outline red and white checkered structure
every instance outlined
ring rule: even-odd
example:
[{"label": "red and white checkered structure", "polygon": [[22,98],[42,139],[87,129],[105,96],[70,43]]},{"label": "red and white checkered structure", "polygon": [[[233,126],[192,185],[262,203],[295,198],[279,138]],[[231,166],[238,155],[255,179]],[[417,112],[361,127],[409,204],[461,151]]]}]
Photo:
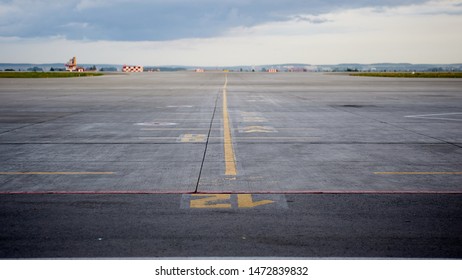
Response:
[{"label": "red and white checkered structure", "polygon": [[122,72],[143,72],[143,66],[132,66],[124,65],[122,68]]}]

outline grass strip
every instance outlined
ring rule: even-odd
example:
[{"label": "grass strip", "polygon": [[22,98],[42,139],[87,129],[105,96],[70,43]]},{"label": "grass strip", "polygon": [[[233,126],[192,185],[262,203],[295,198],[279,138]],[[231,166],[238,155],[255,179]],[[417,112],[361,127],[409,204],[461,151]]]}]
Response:
[{"label": "grass strip", "polygon": [[462,72],[414,72],[416,73],[408,72],[368,72],[366,73],[356,73],[350,74],[350,76],[354,76],[375,77],[381,77],[402,78],[462,78]]},{"label": "grass strip", "polygon": [[0,78],[66,78],[79,77],[98,76],[102,76],[103,74],[102,73],[76,72],[0,72]]}]

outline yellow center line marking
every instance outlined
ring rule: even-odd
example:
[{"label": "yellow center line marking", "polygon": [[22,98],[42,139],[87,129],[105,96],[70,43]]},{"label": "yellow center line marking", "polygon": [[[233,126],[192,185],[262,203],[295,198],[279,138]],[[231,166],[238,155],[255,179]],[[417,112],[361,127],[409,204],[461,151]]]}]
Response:
[{"label": "yellow center line marking", "polygon": [[374,174],[379,175],[462,175],[462,172],[374,172]]},{"label": "yellow center line marking", "polygon": [[229,117],[227,101],[227,84],[228,82],[227,75],[225,75],[225,82],[223,88],[223,120],[224,140],[224,144],[225,166],[225,176],[235,176],[237,175],[235,155],[233,145],[231,133],[231,128],[229,122]]},{"label": "yellow center line marking", "polygon": [[0,172],[0,175],[111,175],[115,174],[115,172]]}]

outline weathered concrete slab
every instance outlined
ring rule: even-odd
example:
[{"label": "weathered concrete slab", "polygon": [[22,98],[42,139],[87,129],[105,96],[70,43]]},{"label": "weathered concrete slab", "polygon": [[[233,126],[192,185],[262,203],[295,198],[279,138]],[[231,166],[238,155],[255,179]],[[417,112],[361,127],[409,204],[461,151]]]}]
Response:
[{"label": "weathered concrete slab", "polygon": [[[458,80],[424,80],[366,78],[312,73],[227,73],[211,73],[160,73],[80,79],[46,80],[1,80],[0,145],[3,172],[68,172],[95,171],[114,172],[114,175],[26,175],[8,174],[0,175],[1,191],[54,191],[127,191],[192,192],[196,190],[200,192],[296,192],[331,191],[357,192],[366,191],[429,191],[460,192],[462,162],[462,82]],[[237,176],[226,176],[224,141],[231,141]],[[230,128],[230,140],[224,137],[223,90],[227,79],[227,116]]]}]

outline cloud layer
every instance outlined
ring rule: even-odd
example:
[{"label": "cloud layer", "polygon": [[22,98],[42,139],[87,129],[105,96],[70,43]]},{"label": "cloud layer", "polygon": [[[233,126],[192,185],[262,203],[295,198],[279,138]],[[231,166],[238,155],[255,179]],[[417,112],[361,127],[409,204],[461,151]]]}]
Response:
[{"label": "cloud layer", "polygon": [[38,37],[62,37],[72,40],[145,41],[170,40],[188,38],[207,38],[221,35],[228,30],[239,26],[250,27],[270,22],[284,21],[300,14],[316,15],[346,9],[365,7],[386,7],[425,2],[416,0],[356,1],[318,0],[311,1],[301,0],[287,0],[283,1],[265,0],[197,0],[193,1],[175,0],[72,0],[65,1],[45,0],[18,0],[6,1],[2,0],[0,6],[0,36],[6,37],[13,36],[25,38]]}]

